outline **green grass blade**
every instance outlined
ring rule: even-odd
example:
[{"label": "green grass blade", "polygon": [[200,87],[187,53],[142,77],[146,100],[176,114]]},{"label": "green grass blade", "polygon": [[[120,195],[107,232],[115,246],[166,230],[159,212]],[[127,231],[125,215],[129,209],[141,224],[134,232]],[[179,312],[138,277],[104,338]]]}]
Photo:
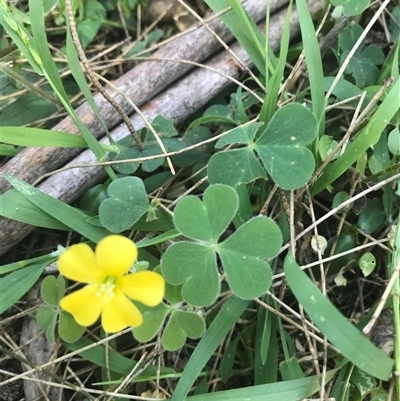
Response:
[{"label": "green grass blade", "polygon": [[39,278],[44,269],[48,265],[48,261],[44,262],[40,262],[33,265],[13,272],[0,279],[0,314],[2,313],[15,304],[22,296],[26,294]]},{"label": "green grass blade", "polygon": [[[397,276],[391,291],[392,297],[392,301],[394,320],[394,346],[395,370],[398,371],[400,370],[400,301],[399,297],[400,291],[400,279],[398,271]],[[390,277],[397,266],[398,269],[400,262],[400,213],[398,222],[396,227],[393,252],[391,265],[392,267],[391,271],[389,271]],[[400,394],[400,377],[398,374],[395,380],[395,384],[397,389],[397,394]]]},{"label": "green grass blade", "polygon": [[40,263],[44,263],[47,266],[57,260],[57,258],[51,254],[46,254],[48,255],[44,255],[37,257],[25,260],[21,260],[17,262],[10,263],[2,266],[0,266],[0,275],[1,275],[17,270],[30,266],[37,265]]},{"label": "green grass blade", "polygon": [[265,73],[266,58],[265,51],[265,38],[258,27],[245,11],[239,0],[205,0],[205,3],[216,13],[225,9],[231,6],[233,10],[221,16],[222,20],[230,30],[234,36],[246,51],[254,64],[263,76]]},{"label": "green grass blade", "polygon": [[272,74],[267,87],[268,91],[268,94],[265,98],[260,114],[260,120],[267,123],[269,122],[276,110],[278,101],[278,94],[279,90],[282,80],[286,63],[289,46],[290,36],[290,18],[292,6],[292,2],[290,2],[286,16],[286,18],[282,33],[280,48],[280,53],[278,62]]},{"label": "green grass blade", "polygon": [[[280,382],[271,384],[260,385],[225,391],[209,394],[205,394],[188,397],[186,401],[245,401],[292,401],[304,399],[309,397],[320,389],[320,380],[316,375],[304,378]],[[326,380],[328,381],[335,375],[336,370],[326,372]]]},{"label": "green grass blade", "polygon": [[30,127],[13,127],[8,126],[4,127],[1,127],[0,134],[0,141],[4,143],[20,146],[32,146],[37,147],[41,146],[56,147],[66,147],[87,148],[87,144],[83,138],[79,136],[62,132]]},{"label": "green grass blade", "polygon": [[180,401],[184,400],[193,384],[212,355],[241,315],[246,308],[249,302],[238,298],[232,295],[221,309],[203,336],[193,352],[177,385],[171,401]]},{"label": "green grass blade", "polygon": [[[93,345],[94,346],[78,353],[84,358],[92,362],[96,365],[104,368],[108,368],[112,371],[123,375],[127,375],[131,373],[132,369],[137,369],[137,361],[127,358],[111,348],[106,350],[104,345],[96,345],[90,340],[82,336],[79,340],[73,343],[67,343],[63,341],[63,344],[72,351],[76,351],[83,348]],[[156,379],[158,366],[148,366],[134,381],[141,381],[140,379],[142,375]],[[175,374],[175,370],[171,368],[162,367],[160,371],[161,375],[167,375],[170,377]]]},{"label": "green grass blade", "polygon": [[77,51],[73,43],[69,25],[67,13],[65,12],[66,19],[68,28],[67,35],[67,41],[66,48],[68,63],[72,74],[74,78],[85,98],[107,135],[110,142],[110,144],[115,144],[107,128],[102,119],[95,102],[82,70]]},{"label": "green grass blade", "polygon": [[400,79],[398,78],[393,84],[391,89],[366,126],[346,149],[344,153],[332,164],[327,166],[312,187],[312,194],[313,196],[319,193],[335,180],[343,174],[371,147],[377,143],[383,131],[387,126],[388,123],[399,110]]},{"label": "green grass blade", "polygon": [[[87,144],[100,162],[105,161],[105,151],[97,140],[77,116],[70,103],[66,93],[56,66],[49,49],[46,36],[43,3],[41,0],[29,0],[33,37],[34,43],[42,61],[44,74],[58,97],[80,131]],[[105,169],[111,179],[116,179],[117,177],[110,166],[104,166]]]},{"label": "green grass blade", "polygon": [[55,198],[18,179],[7,174],[3,175],[14,187],[17,190],[31,202],[38,207],[54,218],[90,240],[96,243],[109,234],[109,232],[104,228],[88,224],[87,221],[90,217],[83,212]]},{"label": "green grass blade", "polygon": [[[317,119],[319,126],[319,134],[322,135],[325,128],[325,107],[326,103],[324,91],[323,78],[324,79],[321,55],[317,37],[309,10],[305,0],[296,0],[303,46],[305,53],[305,57],[310,83],[312,103],[312,109]],[[318,149],[318,138],[316,141],[316,149]],[[318,152],[314,152],[316,156]]]},{"label": "green grass blade", "polygon": [[329,300],[325,297],[297,264],[293,256],[290,254],[285,258],[284,269],[288,283],[293,293],[297,299],[302,305],[315,324],[336,348],[351,362],[362,370],[369,374],[382,380],[388,380],[391,374],[393,366],[393,360],[386,355],[373,344],[334,307]]},{"label": "green grass blade", "polygon": [[32,38],[30,34],[19,22],[14,16],[10,9],[4,0],[0,0],[0,25],[3,26],[6,31],[18,48],[28,61],[31,66],[39,75],[43,75],[42,64],[39,56],[33,46],[33,42]]},{"label": "green grass blade", "polygon": [[63,224],[35,205],[19,192],[15,190],[10,190],[0,196],[0,216],[37,227],[41,227],[58,230],[69,230],[69,227]]},{"label": "green grass blade", "polygon": [[182,235],[178,230],[174,229],[172,229],[157,236],[146,240],[147,239],[137,242],[136,244],[138,248],[142,248],[155,245],[161,243],[168,241],[169,241]]}]

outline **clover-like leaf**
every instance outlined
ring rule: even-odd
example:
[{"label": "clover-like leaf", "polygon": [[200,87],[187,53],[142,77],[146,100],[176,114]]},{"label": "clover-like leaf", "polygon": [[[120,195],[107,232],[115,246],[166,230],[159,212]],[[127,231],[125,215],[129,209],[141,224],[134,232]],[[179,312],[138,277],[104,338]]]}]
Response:
[{"label": "clover-like leaf", "polygon": [[271,282],[271,273],[269,265],[264,259],[275,256],[279,250],[282,242],[282,235],[277,225],[271,220],[265,217],[256,217],[243,224],[234,234],[222,243],[217,243],[219,236],[235,215],[237,207],[237,195],[234,189],[220,184],[209,186],[204,194],[204,202],[193,196],[182,199],[175,208],[174,220],[177,228],[182,234],[192,238],[195,242],[181,241],[170,246],[165,253],[161,262],[162,271],[167,282],[173,285],[182,285],[181,293],[184,300],[193,305],[204,306],[212,304],[217,298],[220,287],[218,271],[216,263],[218,253],[226,273],[228,282],[235,293],[242,298],[250,299],[259,296],[267,290]]},{"label": "clover-like leaf", "polygon": [[223,152],[219,152],[213,155],[210,160],[208,166],[208,175],[210,184],[220,183],[232,186],[239,185],[243,183],[249,183],[259,178],[267,178],[267,174],[262,166],[255,156],[253,150],[249,147],[244,148],[229,150]]},{"label": "clover-like leaf", "polygon": [[[160,138],[169,138],[175,136],[179,134],[175,127],[174,126],[174,122],[172,119],[168,119],[161,115],[157,115],[154,119],[151,124],[152,126],[158,134]],[[153,136],[150,132],[146,135],[151,136]]]},{"label": "clover-like leaf", "polygon": [[205,330],[205,323],[203,318],[194,312],[188,312],[176,310],[173,310],[169,320],[162,336],[162,345],[166,350],[173,351],[181,348],[186,341],[187,337],[194,339],[201,337]]},{"label": "clover-like leaf", "polygon": [[216,243],[221,235],[235,215],[238,207],[238,196],[233,188],[223,185],[214,185],[207,188],[203,196],[203,202],[195,196],[187,196],[182,199],[175,208],[174,217],[174,221],[177,229],[184,235],[189,238],[210,243]]},{"label": "clover-like leaf", "polygon": [[211,184],[219,183],[229,185],[234,187],[242,183],[248,183],[260,178],[266,178],[267,174],[262,166],[255,156],[254,151],[254,139],[257,132],[264,123],[255,123],[241,127],[237,127],[216,142],[216,148],[220,148],[230,144],[243,144],[248,145],[244,148],[228,150],[214,154],[211,158],[208,165],[208,177]]},{"label": "clover-like leaf", "polygon": [[284,189],[295,189],[304,185],[310,178],[315,166],[314,158],[312,153],[306,146],[310,144],[315,138],[317,133],[317,122],[315,117],[312,112],[305,107],[299,104],[294,103],[285,106],[276,112],[269,124],[256,143],[256,150],[265,168],[275,183]]},{"label": "clover-like leaf", "polygon": [[54,306],[58,306],[58,303],[60,299],[59,296],[56,284],[56,277],[51,275],[44,278],[41,284],[41,296],[44,302],[45,302],[50,305]]},{"label": "clover-like leaf", "polygon": [[206,306],[212,304],[216,299],[219,293],[220,286],[216,261],[215,251],[211,248],[205,245],[183,241],[181,241],[170,246],[165,253],[162,260],[162,271],[165,279],[170,283],[174,285],[182,285],[182,296],[189,304],[200,306]]},{"label": "clover-like leaf", "polygon": [[170,318],[166,326],[161,339],[163,347],[167,350],[172,351],[178,350],[183,346],[185,342],[187,337],[184,332],[180,325],[180,323],[175,313],[172,313]]},{"label": "clover-like leaf", "polygon": [[[312,112],[302,105],[294,103],[285,106],[276,112],[265,130],[258,139],[254,142],[255,135],[262,124],[258,123],[234,129],[217,143],[217,147],[234,143],[247,145],[246,147],[217,153],[211,157],[208,167],[208,175],[210,183],[224,183],[232,186],[253,181],[258,178],[265,178],[267,171],[274,182],[284,189],[295,189],[304,185],[311,176],[315,166],[313,154],[307,147],[315,138],[317,133],[317,122]],[[264,167],[263,169],[254,151],[258,154]]]},{"label": "clover-like leaf", "polygon": [[194,339],[200,338],[203,334],[206,328],[204,319],[198,314],[194,312],[176,310],[175,312],[177,316],[181,326],[187,337]]},{"label": "clover-like leaf", "polygon": [[[385,61],[385,56],[382,50],[378,45],[374,44],[364,47],[365,43],[362,43],[349,62],[346,69],[346,73],[351,74],[355,80],[358,87],[362,88],[366,86],[371,85],[375,82],[380,70],[376,66],[380,65]],[[360,37],[364,29],[359,24],[355,24],[350,27],[344,29],[339,36],[339,46],[341,51],[340,58],[340,63],[343,64],[348,57],[350,52]],[[354,2],[356,7],[360,6],[360,0],[355,0]]]},{"label": "clover-like leaf", "polygon": [[73,343],[79,340],[79,339],[83,334],[85,332],[86,328],[78,324],[72,315],[65,311],[61,309],[60,314],[58,329],[59,334],[62,340],[68,343]]},{"label": "clover-like leaf", "polygon": [[278,252],[282,243],[282,235],[277,225],[270,219],[266,217],[260,216],[253,218],[244,224],[233,234],[225,241],[219,245],[218,250],[224,269],[226,273],[228,282],[233,292],[238,296],[245,299],[251,299],[259,296],[265,292],[270,286],[272,278],[271,270],[269,264],[263,259],[274,257]]},{"label": "clover-like leaf", "polygon": [[143,321],[142,325],[132,329],[134,336],[137,340],[141,342],[145,342],[149,341],[157,335],[161,328],[171,308],[162,303],[154,307],[148,307],[144,305],[140,304],[136,304],[143,316]]},{"label": "clover-like leaf", "polygon": [[100,204],[99,211],[99,217],[103,226],[113,233],[119,233],[128,229],[135,223],[147,212],[149,205],[148,199],[143,182],[139,177],[123,177],[112,182],[108,188],[108,193],[111,197],[106,199]]},{"label": "clover-like leaf", "polygon": [[263,123],[254,123],[238,127],[232,130],[228,133],[218,140],[215,146],[217,148],[221,148],[227,145],[232,144],[245,144],[250,145],[254,143],[254,139],[256,134],[260,128],[265,124]]},{"label": "clover-like leaf", "polygon": [[[119,161],[161,155],[163,152],[156,140],[145,141],[143,145],[143,151],[140,151],[137,147],[126,149],[114,157],[113,161]],[[131,162],[112,165],[114,169],[122,174],[131,174],[136,171],[139,166],[139,162]],[[184,144],[177,138],[164,138],[162,142],[167,151],[170,152],[180,150],[184,148]],[[142,163],[142,171],[151,172],[157,169],[164,162],[165,158],[160,157],[151,160],[147,160]],[[147,135],[151,137],[152,133]]]},{"label": "clover-like leaf", "polygon": [[42,330],[46,332],[46,337],[49,343],[52,344],[55,342],[55,327],[57,322],[58,316],[58,311],[51,306],[47,305],[41,305],[36,315],[36,320],[38,325]]}]

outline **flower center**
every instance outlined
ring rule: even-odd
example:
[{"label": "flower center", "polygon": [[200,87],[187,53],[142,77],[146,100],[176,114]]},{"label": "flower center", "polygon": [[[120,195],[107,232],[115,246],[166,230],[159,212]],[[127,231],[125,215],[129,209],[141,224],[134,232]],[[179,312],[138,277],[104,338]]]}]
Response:
[{"label": "flower center", "polygon": [[97,293],[96,292],[96,296],[100,297],[105,296],[108,300],[113,299],[115,295],[114,291],[116,286],[117,278],[113,276],[107,276],[104,280],[102,284],[101,284]]}]

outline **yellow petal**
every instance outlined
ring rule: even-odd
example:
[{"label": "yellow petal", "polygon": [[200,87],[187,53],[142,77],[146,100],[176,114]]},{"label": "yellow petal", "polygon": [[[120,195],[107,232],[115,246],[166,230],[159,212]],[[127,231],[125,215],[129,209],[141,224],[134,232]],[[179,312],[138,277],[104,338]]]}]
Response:
[{"label": "yellow petal", "polygon": [[104,276],[104,272],[100,267],[93,251],[87,244],[82,243],[80,244],[73,245],[61,254],[58,260],[57,265],[59,270],[62,275],[72,280],[85,283],[92,283],[101,281]]},{"label": "yellow petal", "polygon": [[160,274],[150,271],[145,270],[132,274],[130,274],[120,278],[119,288],[129,297],[134,300],[136,300],[148,306],[155,306],[161,303],[164,296],[165,288],[165,280]]},{"label": "yellow petal", "polygon": [[106,300],[106,296],[98,296],[100,284],[90,284],[81,289],[70,294],[60,300],[60,307],[66,311],[72,314],[76,321],[81,325],[86,327],[94,324],[99,317],[104,307]]},{"label": "yellow petal", "polygon": [[118,332],[128,327],[137,327],[141,325],[143,321],[142,315],[136,306],[117,288],[115,291],[115,296],[105,304],[102,314],[102,326],[105,332],[110,333]]},{"label": "yellow petal", "polygon": [[101,240],[96,247],[96,255],[98,262],[105,271],[110,276],[120,277],[127,273],[134,263],[136,261],[138,253],[137,248],[133,241],[124,236],[116,235],[110,235]]}]

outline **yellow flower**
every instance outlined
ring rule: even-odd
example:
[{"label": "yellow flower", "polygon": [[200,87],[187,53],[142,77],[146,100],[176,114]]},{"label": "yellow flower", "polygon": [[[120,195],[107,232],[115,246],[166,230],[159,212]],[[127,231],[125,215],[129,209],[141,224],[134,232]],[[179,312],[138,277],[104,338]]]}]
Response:
[{"label": "yellow flower", "polygon": [[128,238],[118,235],[110,235],[101,240],[94,251],[86,244],[73,245],[60,255],[58,262],[58,268],[61,274],[69,279],[88,284],[83,288],[64,297],[60,302],[61,308],[70,313],[80,325],[87,327],[95,323],[101,314],[102,329],[108,333],[114,333],[129,327],[139,327],[142,323],[143,319],[139,310],[129,299],[138,301],[148,306],[155,306],[161,303],[164,296],[165,286],[164,278],[159,274],[151,271],[141,271],[131,274],[127,274],[129,270],[137,259],[138,253],[136,245]]}]

